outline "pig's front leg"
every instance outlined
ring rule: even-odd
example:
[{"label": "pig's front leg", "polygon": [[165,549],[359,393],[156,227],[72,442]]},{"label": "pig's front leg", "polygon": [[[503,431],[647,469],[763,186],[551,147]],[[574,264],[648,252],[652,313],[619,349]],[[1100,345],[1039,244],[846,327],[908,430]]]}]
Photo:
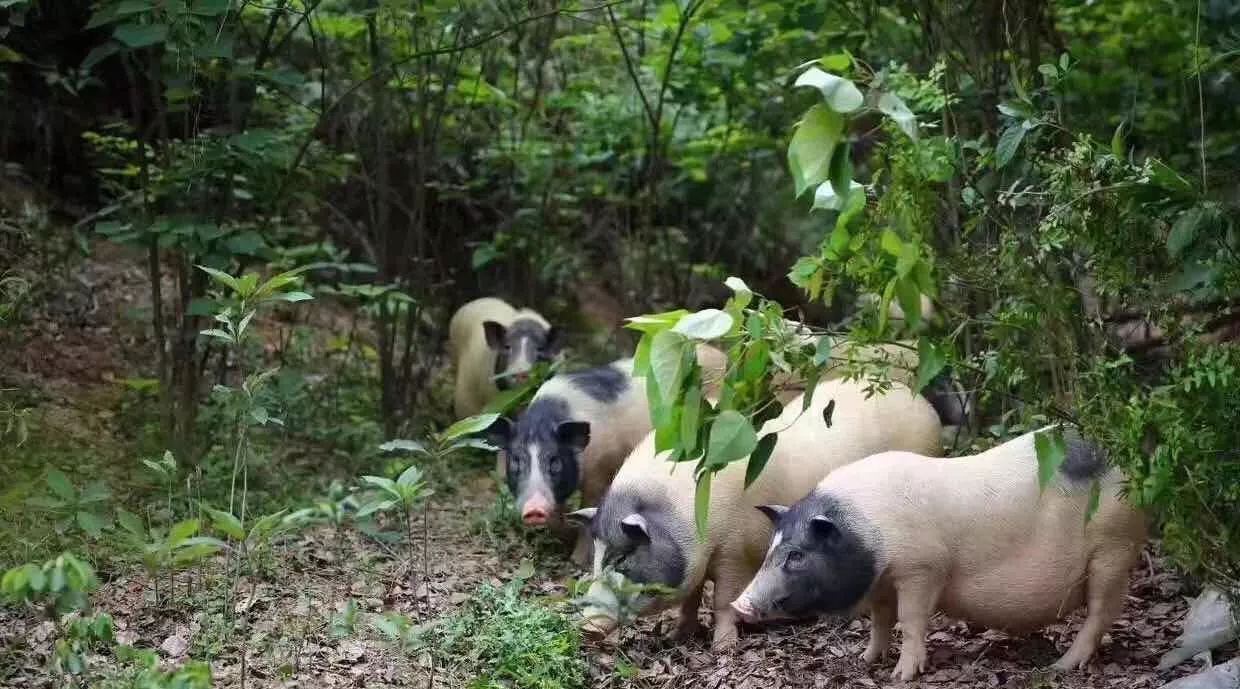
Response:
[{"label": "pig's front leg", "polygon": [[700,607],[703,590],[701,585],[680,604],[678,624],[672,634],[672,639],[678,642],[685,641],[697,635],[702,630],[702,625],[698,617],[698,611]]},{"label": "pig's front leg", "polygon": [[571,561],[577,566],[584,569],[590,569],[592,562],[593,541],[588,527],[578,527],[576,536],[574,549],[571,556]]},{"label": "pig's front leg", "polygon": [[737,626],[739,617],[730,604],[738,598],[753,575],[754,571],[740,572],[740,558],[735,558],[730,567],[721,567],[714,579],[714,594],[713,598],[714,628],[711,649],[716,652],[728,650],[735,645],[739,637]]},{"label": "pig's front leg", "polygon": [[889,647],[897,612],[895,597],[888,592],[873,598],[870,612],[871,626],[869,642],[861,655],[862,660],[867,664],[873,664],[881,660]]},{"label": "pig's front leg", "polygon": [[897,598],[897,615],[902,628],[902,641],[899,660],[892,674],[893,680],[910,681],[926,669],[926,639],[929,620],[936,608],[938,596],[942,588],[942,577],[937,572],[921,571],[910,575],[896,584]]}]

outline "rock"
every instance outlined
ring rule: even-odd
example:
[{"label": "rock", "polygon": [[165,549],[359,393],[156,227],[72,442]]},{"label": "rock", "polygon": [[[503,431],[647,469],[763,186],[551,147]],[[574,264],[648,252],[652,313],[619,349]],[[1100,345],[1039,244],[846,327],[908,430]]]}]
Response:
[{"label": "rock", "polygon": [[1228,662],[1164,685],[1159,689],[1240,689],[1240,657]]},{"label": "rock", "polygon": [[1174,648],[1166,653],[1160,660],[1158,668],[1162,670],[1168,669],[1200,653],[1205,652],[1236,638],[1240,632],[1240,628],[1230,602],[1226,594],[1214,587],[1207,587],[1193,602],[1184,621],[1183,630]]},{"label": "rock", "polygon": [[189,644],[186,635],[188,630],[178,628],[176,632],[165,639],[160,645],[159,650],[164,653],[167,657],[174,659],[182,657],[188,649]]}]

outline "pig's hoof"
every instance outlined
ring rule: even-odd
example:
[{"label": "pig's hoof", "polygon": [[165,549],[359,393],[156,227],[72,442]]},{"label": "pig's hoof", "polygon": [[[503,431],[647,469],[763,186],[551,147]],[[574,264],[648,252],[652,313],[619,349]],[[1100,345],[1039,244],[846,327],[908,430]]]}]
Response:
[{"label": "pig's hoof", "polygon": [[1070,672],[1083,669],[1088,664],[1089,658],[1077,659],[1070,654],[1066,654],[1051,666],[1052,670],[1058,672]]},{"label": "pig's hoof", "polygon": [[923,663],[917,658],[910,654],[902,653],[900,658],[892,673],[893,679],[905,682],[915,679],[922,669]]},{"label": "pig's hoof", "polygon": [[879,647],[875,645],[868,645],[859,656],[864,663],[868,665],[872,665],[880,661],[885,653],[885,649]]},{"label": "pig's hoof", "polygon": [[730,651],[737,645],[738,639],[738,632],[734,629],[729,632],[722,633],[716,633],[712,641],[711,648],[712,652],[719,653]]}]

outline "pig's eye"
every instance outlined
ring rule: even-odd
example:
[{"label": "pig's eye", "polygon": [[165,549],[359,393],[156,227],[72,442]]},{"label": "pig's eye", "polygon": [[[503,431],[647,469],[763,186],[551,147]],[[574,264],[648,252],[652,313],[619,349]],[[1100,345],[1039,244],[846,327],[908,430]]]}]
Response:
[{"label": "pig's eye", "polygon": [[556,474],[560,473],[562,468],[562,464],[561,459],[557,456],[553,456],[550,460],[548,465],[549,471]]},{"label": "pig's eye", "polygon": [[786,563],[788,566],[795,567],[799,566],[804,560],[804,552],[797,550],[792,550],[787,553],[786,559]]}]

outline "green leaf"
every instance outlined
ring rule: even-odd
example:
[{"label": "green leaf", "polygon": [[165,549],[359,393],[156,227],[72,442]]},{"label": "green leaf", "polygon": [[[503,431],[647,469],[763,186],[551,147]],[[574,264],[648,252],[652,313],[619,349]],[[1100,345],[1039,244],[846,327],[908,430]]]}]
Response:
[{"label": "green leaf", "polygon": [[277,295],[274,299],[292,303],[300,302],[314,299],[314,297],[308,293],[299,291],[296,291]]},{"label": "green leaf", "polygon": [[777,433],[767,433],[759,439],[754,450],[750,455],[746,466],[745,485],[746,490],[758,478],[766,465],[776,445],[778,438]]},{"label": "green leaf", "polygon": [[679,309],[672,311],[654,314],[650,314],[627,318],[625,327],[634,330],[646,333],[654,333],[671,328],[683,317],[690,313],[684,309]]},{"label": "green leaf", "polygon": [[396,481],[397,486],[408,487],[413,486],[422,481],[423,473],[416,465],[411,465],[402,472]]},{"label": "green leaf", "polygon": [[656,383],[664,404],[671,404],[678,395],[686,372],[684,351],[693,349],[691,343],[683,335],[669,330],[665,330],[655,335],[652,343],[650,357],[650,368],[651,376]]},{"label": "green leaf", "polygon": [[365,504],[359,508],[356,514],[357,518],[365,518],[377,512],[386,512],[394,508],[399,504],[399,500],[375,500]]},{"label": "green leaf", "polygon": [[735,303],[737,310],[742,310],[750,304],[754,293],[740,277],[730,276],[723,283],[733,291]]},{"label": "green leaf", "polygon": [[101,481],[93,481],[82,490],[81,495],[78,500],[79,504],[94,503],[108,500],[111,496],[111,492],[107,485]]},{"label": "green leaf", "polygon": [[130,534],[138,538],[142,538],[146,536],[146,532],[145,527],[141,519],[134,514],[122,508],[117,508],[116,512],[117,516],[117,522],[121,528]]},{"label": "green leaf", "polygon": [[918,141],[919,135],[918,124],[914,115],[904,102],[896,95],[892,93],[882,93],[877,100],[877,106],[879,110],[892,119],[901,130],[914,141]]},{"label": "green leaf", "polygon": [[96,46],[89,52],[80,65],[80,69],[84,71],[88,71],[96,65],[119,51],[119,44],[109,39],[107,42]]},{"label": "green leaf", "polygon": [[853,170],[849,143],[846,141],[835,147],[830,165],[830,175],[829,182],[834,192],[841,200],[846,201],[852,190],[851,186],[852,182]]},{"label": "green leaf", "polygon": [[824,56],[816,62],[826,69],[836,72],[842,72],[848,69],[852,64],[852,59],[848,54],[842,53],[838,53]]},{"label": "green leaf", "polygon": [[267,244],[263,237],[254,231],[250,230],[229,237],[225,240],[224,244],[228,251],[235,255],[252,256],[259,256],[263,250],[267,248]]},{"label": "green leaf", "polygon": [[880,247],[886,253],[894,257],[899,257],[903,251],[904,243],[896,233],[890,229],[884,229],[880,239]]},{"label": "green leaf", "polygon": [[838,211],[844,209],[846,203],[851,206],[855,197],[864,200],[864,195],[857,193],[864,188],[862,184],[852,180],[849,184],[849,192],[846,197],[842,197],[837,194],[834,184],[829,182],[820,184],[815,192],[813,205],[811,210],[834,210]]},{"label": "green leaf", "polygon": [[231,0],[195,0],[190,4],[189,13],[205,16],[217,16],[223,14],[229,10],[231,5]]},{"label": "green leaf", "polygon": [[79,527],[93,539],[98,539],[105,527],[105,523],[94,513],[84,510],[79,510],[75,516]]},{"label": "green leaf", "polygon": [[928,338],[921,337],[918,344],[918,366],[915,393],[921,393],[930,383],[946,366],[946,356],[940,347]]},{"label": "green leaf", "polygon": [[1035,432],[1035,449],[1038,466],[1038,477],[1040,490],[1044,490],[1054,478],[1066,456],[1066,445],[1061,432],[1058,428]]},{"label": "green leaf", "polygon": [[234,343],[233,337],[228,333],[219,329],[208,329],[200,331],[200,335],[207,337],[210,337],[222,340],[230,343]]},{"label": "green leaf", "polygon": [[996,167],[1001,168],[1006,166],[1014,157],[1025,134],[1026,130],[1020,123],[1009,126],[1003,130],[996,146],[995,155]]},{"label": "green leaf", "polygon": [[114,30],[113,37],[130,48],[141,48],[157,44],[166,41],[169,31],[167,24],[147,24],[128,23],[117,26]]},{"label": "green leaf", "polygon": [[1127,119],[1121,121],[1115,130],[1111,139],[1111,149],[1114,156],[1120,160],[1124,160],[1126,156],[1125,130],[1127,123]]},{"label": "green leaf", "polygon": [[1173,258],[1178,258],[1183,254],[1184,250],[1193,244],[1199,234],[1200,230],[1209,221],[1209,215],[1202,206],[1194,206],[1179,215],[1172,227],[1167,240],[1167,248],[1169,255]]},{"label": "green leaf", "polygon": [[404,452],[427,453],[426,447],[423,443],[416,441],[404,439],[394,439],[380,445],[378,449],[384,452],[394,452],[399,451]]},{"label": "green leaf", "polygon": [[369,484],[386,492],[398,499],[400,498],[400,492],[397,488],[396,484],[393,480],[379,476],[367,475],[361,477],[362,482]]},{"label": "green leaf", "polygon": [[234,292],[241,293],[241,284],[237,279],[223,271],[201,265],[197,265],[198,268],[209,275],[217,282],[227,287]]},{"label": "green leaf", "polygon": [[834,342],[832,337],[828,335],[823,335],[817,340],[813,361],[815,366],[822,366],[828,362],[831,356]]},{"label": "green leaf", "polygon": [[207,507],[206,510],[212,519],[212,527],[232,539],[237,541],[241,541],[245,539],[245,532],[242,524],[236,516],[228,512]]},{"label": "green leaf", "polygon": [[703,471],[698,478],[695,494],[695,523],[699,540],[705,542],[708,531],[712,473],[708,471]]},{"label": "green leaf", "polygon": [[443,432],[442,438],[448,441],[456,439],[466,435],[472,435],[486,430],[501,416],[496,413],[486,413],[465,418],[454,423]]},{"label": "green leaf", "polygon": [[904,313],[904,320],[908,327],[916,329],[920,324],[922,316],[921,311],[921,294],[912,278],[905,276],[897,279],[896,284],[896,293],[900,306]]},{"label": "green leaf", "polygon": [[687,458],[693,457],[698,449],[697,444],[699,433],[701,429],[703,394],[700,379],[690,383],[683,397],[681,418],[680,445]]},{"label": "green leaf", "polygon": [[726,335],[732,328],[734,324],[734,318],[729,314],[721,310],[712,308],[699,311],[688,315],[678,321],[671,331],[693,339],[704,341],[712,340]]},{"label": "green leaf", "polygon": [[736,410],[728,409],[718,415],[711,427],[706,456],[707,466],[718,467],[743,458],[753,452],[757,444],[757,436],[749,419]]},{"label": "green leaf", "polygon": [[898,278],[892,278],[888,283],[885,289],[880,302],[878,314],[879,320],[878,328],[880,332],[885,331],[888,321],[890,313],[890,305],[894,297],[896,285]]},{"label": "green leaf", "polygon": [[816,88],[822,93],[825,104],[837,113],[850,113],[858,109],[863,105],[864,99],[859,89],[849,80],[823,71],[815,67],[811,67],[799,76],[793,86],[807,86]]},{"label": "green leaf", "polygon": [[57,469],[53,468],[48,470],[46,477],[46,483],[53,493],[66,502],[74,502],[76,499],[76,491],[65,474]]},{"label": "green leaf", "polygon": [[171,527],[167,541],[169,547],[174,548],[183,543],[198,531],[200,524],[198,520],[194,519],[180,521]]},{"label": "green leaf", "polygon": [[796,196],[800,196],[808,189],[820,184],[828,179],[830,172],[830,165],[834,150],[842,135],[844,124],[843,117],[821,105],[814,105],[806,114],[796,129],[788,148],[788,161],[794,180]]}]

